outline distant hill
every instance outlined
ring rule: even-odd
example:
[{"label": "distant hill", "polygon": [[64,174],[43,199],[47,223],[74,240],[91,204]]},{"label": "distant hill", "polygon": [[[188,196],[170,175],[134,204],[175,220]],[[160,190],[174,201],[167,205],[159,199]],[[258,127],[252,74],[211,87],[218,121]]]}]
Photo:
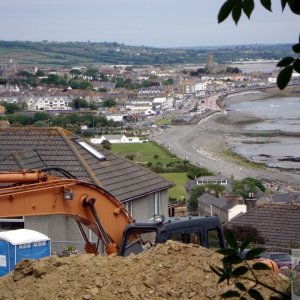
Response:
[{"label": "distant hill", "polygon": [[291,44],[265,45],[250,45],[213,47],[159,48],[140,46],[130,46],[113,42],[94,43],[84,42],[51,42],[45,41],[41,42],[21,41],[0,41],[0,62],[10,59],[16,60],[18,64],[27,64],[73,66],[78,64],[83,65],[109,64],[122,65],[159,65],[182,64],[201,64],[206,62],[207,53],[213,54],[215,62],[224,63],[237,60],[258,59],[273,59],[277,60],[284,56],[291,55]]}]

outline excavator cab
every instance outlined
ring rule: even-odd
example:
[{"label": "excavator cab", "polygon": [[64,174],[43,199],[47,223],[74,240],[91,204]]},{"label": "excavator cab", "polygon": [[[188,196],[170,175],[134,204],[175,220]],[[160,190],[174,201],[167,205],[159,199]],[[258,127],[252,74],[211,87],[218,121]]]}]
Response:
[{"label": "excavator cab", "polygon": [[127,226],[123,234],[123,240],[119,254],[122,256],[127,256],[131,254],[136,254],[148,249],[158,243],[164,243],[168,240],[175,240],[184,243],[190,243],[209,248],[225,248],[225,243],[222,228],[219,218],[215,217],[177,217],[165,219],[156,222],[151,220],[143,223],[132,223]]}]

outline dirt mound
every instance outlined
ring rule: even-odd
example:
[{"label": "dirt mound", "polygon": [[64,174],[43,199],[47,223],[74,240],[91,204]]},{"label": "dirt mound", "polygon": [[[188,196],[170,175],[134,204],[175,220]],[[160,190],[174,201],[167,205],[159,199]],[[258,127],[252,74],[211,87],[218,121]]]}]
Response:
[{"label": "dirt mound", "polygon": [[[221,266],[221,256],[208,249],[189,244],[182,244],[170,241],[164,244],[160,244],[146,252],[136,256],[122,257],[113,256],[103,257],[85,254],[61,258],[54,256],[41,260],[26,260],[17,265],[14,272],[5,277],[0,279],[0,300],[65,299],[71,300],[84,299],[182,299],[220,299],[219,295],[229,289],[226,282],[217,285],[218,277],[210,269],[209,265]],[[261,280],[277,288],[286,288],[288,284],[283,278],[270,271],[258,273]],[[264,296],[271,295],[264,289],[260,289]]]}]

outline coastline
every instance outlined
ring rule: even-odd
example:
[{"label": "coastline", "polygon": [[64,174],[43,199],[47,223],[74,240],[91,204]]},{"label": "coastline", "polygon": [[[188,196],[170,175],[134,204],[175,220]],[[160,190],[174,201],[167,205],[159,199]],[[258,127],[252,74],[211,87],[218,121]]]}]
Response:
[{"label": "coastline", "polygon": [[234,103],[246,101],[250,98],[254,101],[261,100],[274,96],[273,92],[260,91],[236,93],[235,95],[220,95],[218,98],[220,110],[201,120],[196,125],[180,126],[172,126],[163,130],[155,139],[159,143],[163,145],[167,144],[174,153],[182,158],[187,156],[192,163],[201,167],[205,167],[215,173],[228,177],[234,176],[237,180],[247,177],[255,178],[274,183],[281,189],[288,191],[300,190],[300,175],[291,171],[274,168],[259,166],[243,163],[233,155],[228,155],[232,152],[232,146],[231,142],[241,138],[243,131],[242,126],[260,121],[259,119],[254,116],[234,111],[226,110],[227,103]]}]

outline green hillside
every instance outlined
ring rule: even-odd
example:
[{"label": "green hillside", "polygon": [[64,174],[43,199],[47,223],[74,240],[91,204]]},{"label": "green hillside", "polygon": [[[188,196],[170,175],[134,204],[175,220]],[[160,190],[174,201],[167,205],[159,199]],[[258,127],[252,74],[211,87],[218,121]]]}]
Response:
[{"label": "green hillside", "polygon": [[269,45],[257,45],[235,46],[182,48],[157,48],[141,46],[129,46],[113,42],[111,43],[66,42],[62,43],[45,41],[43,42],[18,41],[0,41],[0,61],[6,61],[11,58],[16,60],[18,64],[25,64],[54,65],[68,66],[76,64],[108,64],[149,65],[188,64],[201,64],[206,62],[207,52],[213,54],[215,62],[222,63],[235,60],[264,59],[279,59],[284,56],[291,54],[291,44]]}]

